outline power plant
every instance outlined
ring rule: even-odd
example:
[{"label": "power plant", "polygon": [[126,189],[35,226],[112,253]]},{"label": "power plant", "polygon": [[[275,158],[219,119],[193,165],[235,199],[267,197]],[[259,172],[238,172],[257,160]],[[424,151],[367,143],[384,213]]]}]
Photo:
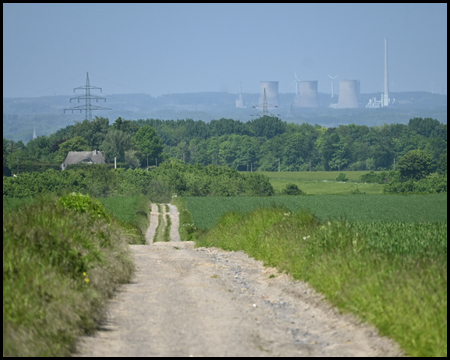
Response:
[{"label": "power plant", "polygon": [[319,103],[318,96],[318,81],[299,81],[299,98],[298,107],[309,107],[311,108],[318,107]]},{"label": "power plant", "polygon": [[264,94],[265,92],[267,105],[270,108],[278,107],[280,106],[279,102],[278,87],[278,81],[261,81],[260,83],[261,91],[260,95],[259,102],[258,104],[262,106],[264,102]]},{"label": "power plant", "polygon": [[360,82],[357,80],[340,80],[339,85],[339,94],[337,106],[338,109],[349,108],[359,108],[359,102]]}]

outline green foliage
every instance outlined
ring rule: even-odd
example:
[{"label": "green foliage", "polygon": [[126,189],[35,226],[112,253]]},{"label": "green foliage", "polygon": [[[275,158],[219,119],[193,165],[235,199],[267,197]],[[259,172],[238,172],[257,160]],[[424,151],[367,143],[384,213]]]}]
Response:
[{"label": "green foliage", "polygon": [[78,212],[83,213],[88,213],[94,218],[101,218],[107,221],[111,220],[110,219],[103,205],[99,201],[88,196],[80,193],[73,192],[65,196],[60,197],[57,202],[60,205],[67,209],[72,209]]},{"label": "green foliage", "polygon": [[285,188],[281,191],[281,195],[304,195],[304,193],[300,190],[296,184],[295,184],[289,183],[291,184],[287,184]]},{"label": "green foliage", "polygon": [[290,273],[294,278],[307,282],[341,310],[351,312],[377,327],[381,334],[394,339],[409,356],[447,356],[447,222],[435,223],[357,222],[351,221],[321,222],[309,212],[290,212],[285,208],[270,208],[260,208],[251,213],[229,212],[223,216],[215,227],[196,240],[196,246],[214,246],[233,251],[243,250],[250,256],[263,261],[266,266],[276,266],[280,272]]},{"label": "green foliage", "polygon": [[114,162],[114,157],[117,157],[116,161],[122,162],[127,160],[125,156],[126,151],[130,149],[132,145],[131,136],[119,130],[111,129],[106,135],[100,147],[100,150],[104,151],[106,159],[110,162]]},{"label": "green foliage", "polygon": [[442,175],[446,175],[447,173],[447,153],[443,154],[441,154],[437,168],[437,173]]},{"label": "green foliage", "polygon": [[392,170],[388,172],[384,171],[376,173],[373,171],[368,172],[370,173],[363,174],[360,176],[359,181],[366,183],[373,183],[384,184],[388,183],[391,179],[395,178],[399,174],[398,173]]},{"label": "green foliage", "polygon": [[419,180],[425,177],[431,173],[432,169],[432,159],[430,155],[426,152],[421,150],[411,150],[400,159],[398,163],[398,168],[400,172],[401,178],[403,181],[412,180]]},{"label": "green foliage", "polygon": [[283,134],[286,130],[286,123],[282,121],[278,117],[270,116],[265,115],[261,117],[251,120],[250,125],[252,130],[256,137],[264,137],[268,139],[275,137],[277,135]]},{"label": "green foliage", "polygon": [[[133,141],[139,149],[145,156],[145,159],[150,158],[148,159],[153,159],[159,157],[163,149],[163,145],[161,141],[158,137],[155,130],[150,126],[142,126],[133,137]],[[144,155],[141,160],[144,161]]]},{"label": "green foliage", "polygon": [[447,174],[443,175],[429,176],[416,181],[412,179],[406,181],[402,181],[398,177],[394,177],[389,183],[385,185],[383,189],[384,193],[423,193],[421,194],[447,193]]},{"label": "green foliage", "polygon": [[59,145],[58,155],[56,156],[55,161],[58,163],[62,163],[65,159],[70,151],[88,151],[92,150],[88,144],[86,139],[80,136],[77,136],[73,138],[64,142]]},{"label": "green foliage", "polygon": [[165,220],[164,237],[164,241],[168,242],[171,240],[170,237],[170,233],[172,224],[171,221],[170,216],[171,215],[167,214],[165,216]]},{"label": "green foliage", "polygon": [[[275,117],[264,116],[246,123],[224,118],[207,123],[190,119],[182,120],[166,120],[152,119],[132,121],[119,118],[110,126],[107,118],[96,118],[91,122],[86,120],[59,130],[55,134],[30,141],[24,149],[26,154],[18,163],[61,163],[69,151],[77,151],[77,149],[64,149],[62,154],[59,147],[68,140],[81,136],[87,143],[89,149],[104,149],[108,161],[112,162],[115,156],[121,162],[126,161],[130,167],[147,167],[147,155],[149,167],[155,165],[170,157],[180,160],[187,164],[216,165],[228,166],[241,171],[249,169],[265,171],[277,171],[280,164],[282,171],[327,170],[382,170],[387,171],[393,168],[394,160],[402,157],[411,150],[425,150],[432,156],[432,164],[435,169],[441,155],[447,151],[447,125],[430,118],[411,118],[409,125],[395,124],[369,127],[364,125],[340,125],[336,128],[327,128],[318,125],[286,123]],[[14,168],[14,156],[7,163],[6,159],[13,152],[7,141],[4,156],[4,175],[18,172]],[[129,142],[131,136],[134,140],[133,148]]]},{"label": "green foliage", "polygon": [[340,173],[336,179],[338,181],[344,181],[342,182],[348,181],[348,178],[347,178],[345,173]]},{"label": "green foliage", "polygon": [[54,198],[42,198],[32,204],[23,206],[16,211],[3,211],[3,356],[67,356],[75,350],[75,344],[78,336],[90,333],[96,329],[103,314],[103,308],[108,297],[112,295],[117,284],[126,282],[130,279],[133,269],[132,257],[126,245],[127,234],[115,222],[109,223],[102,216],[92,222],[92,211],[79,211],[79,206],[73,206],[70,200],[67,207],[57,204]]}]

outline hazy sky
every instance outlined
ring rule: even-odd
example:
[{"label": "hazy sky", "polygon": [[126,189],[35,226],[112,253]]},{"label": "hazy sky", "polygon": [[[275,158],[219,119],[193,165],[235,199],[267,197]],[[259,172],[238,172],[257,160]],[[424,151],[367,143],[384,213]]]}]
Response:
[{"label": "hazy sky", "polygon": [[338,80],[347,79],[361,80],[361,93],[381,91],[383,87],[384,65],[384,37],[389,39],[389,74],[392,91],[422,91],[447,92],[447,4],[194,4],[3,4],[3,97],[18,97],[73,94],[73,88],[84,85],[88,70],[92,85],[102,87],[104,94],[134,93],[141,92],[155,96],[172,93],[215,91],[238,92],[240,81],[244,92],[259,93],[259,81],[278,80],[280,93],[294,92],[294,70],[300,80],[319,80],[319,92],[330,92],[331,84],[327,74],[338,75],[334,88],[338,89]]}]

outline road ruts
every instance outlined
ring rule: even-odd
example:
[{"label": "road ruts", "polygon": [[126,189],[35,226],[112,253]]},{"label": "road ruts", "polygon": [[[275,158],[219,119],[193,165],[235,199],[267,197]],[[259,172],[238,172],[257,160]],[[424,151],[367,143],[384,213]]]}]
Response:
[{"label": "road ruts", "polygon": [[154,237],[156,232],[156,229],[158,225],[159,217],[158,208],[156,204],[152,203],[151,206],[151,212],[149,216],[150,222],[150,223],[145,235],[146,243],[151,245],[153,242]]}]

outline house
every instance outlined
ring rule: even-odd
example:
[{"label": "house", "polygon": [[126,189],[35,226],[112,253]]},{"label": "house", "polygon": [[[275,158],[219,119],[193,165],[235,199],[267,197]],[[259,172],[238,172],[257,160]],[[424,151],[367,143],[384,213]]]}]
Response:
[{"label": "house", "polygon": [[89,151],[69,152],[65,160],[61,165],[63,171],[66,167],[68,165],[80,163],[97,164],[105,164],[105,159],[104,155],[101,151],[93,150],[94,151]]}]

